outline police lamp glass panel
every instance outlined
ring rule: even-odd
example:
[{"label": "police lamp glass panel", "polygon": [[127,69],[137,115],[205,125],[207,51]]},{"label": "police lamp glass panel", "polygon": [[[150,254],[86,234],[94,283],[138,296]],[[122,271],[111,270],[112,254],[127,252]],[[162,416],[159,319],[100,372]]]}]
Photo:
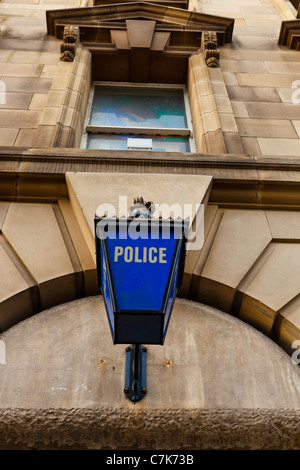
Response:
[{"label": "police lamp glass panel", "polygon": [[90,149],[125,150],[139,150],[162,151],[187,152],[194,151],[192,135],[190,114],[187,93],[185,87],[165,87],[159,86],[155,87],[141,86],[117,86],[110,84],[109,86],[101,85],[94,85],[91,93],[85,136],[85,147]]},{"label": "police lamp glass panel", "polygon": [[156,221],[155,236],[153,238],[153,223],[146,220],[138,222],[144,236],[136,239],[131,239],[129,232],[129,225],[133,220],[101,220],[96,218],[95,221],[98,280],[103,296],[114,344],[163,344],[166,334],[176,295],[182,281],[185,251],[184,221],[167,221],[168,227],[164,229],[164,221]]}]

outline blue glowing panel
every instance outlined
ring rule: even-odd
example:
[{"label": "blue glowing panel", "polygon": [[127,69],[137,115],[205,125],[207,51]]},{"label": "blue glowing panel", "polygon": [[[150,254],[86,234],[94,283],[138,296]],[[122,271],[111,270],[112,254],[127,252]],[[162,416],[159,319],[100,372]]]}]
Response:
[{"label": "blue glowing panel", "polygon": [[107,242],[112,275],[116,296],[117,306],[119,310],[128,310],[133,311],[138,310],[159,311],[162,307],[177,240],[171,237],[169,240],[136,240],[108,239]]},{"label": "blue glowing panel", "polygon": [[[129,223],[111,224],[104,221],[98,224],[97,231],[99,237],[99,227],[101,227],[102,244],[105,248],[108,262],[101,266],[102,273],[101,277],[103,286],[104,269],[108,269],[112,280],[111,292],[115,300],[115,311],[124,312],[146,311],[151,312],[163,312],[166,306],[168,293],[168,285],[172,278],[174,261],[178,262],[176,254],[182,243],[182,226],[178,225],[176,229],[172,225],[162,232],[157,225],[158,230],[154,230],[151,224],[145,223],[141,224],[136,220]],[[176,294],[177,283],[177,277],[172,292]],[[101,262],[106,261],[103,255]]]},{"label": "blue glowing panel", "polygon": [[108,126],[164,128],[187,128],[183,91],[179,89],[143,88],[143,89],[131,87],[96,86],[94,96],[89,125],[102,126]]},{"label": "blue glowing panel", "polygon": [[172,275],[169,292],[167,296],[167,302],[165,314],[164,319],[164,327],[163,336],[165,337],[173,307],[177,293],[178,282],[180,266],[181,245],[181,241],[180,240],[174,264]]},{"label": "blue glowing panel", "polygon": [[102,269],[101,282],[101,288],[106,309],[110,327],[112,332],[114,331],[114,310],[111,295],[111,291],[112,291],[110,275],[108,269],[108,262],[104,253],[101,244],[100,246],[100,257]]}]

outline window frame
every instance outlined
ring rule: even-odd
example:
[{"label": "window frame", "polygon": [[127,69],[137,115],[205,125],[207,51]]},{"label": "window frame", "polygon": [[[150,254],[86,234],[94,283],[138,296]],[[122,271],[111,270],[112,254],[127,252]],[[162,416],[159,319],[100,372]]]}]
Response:
[{"label": "window frame", "polygon": [[[81,148],[87,148],[88,134],[112,134],[121,135],[142,136],[145,138],[153,136],[189,137],[189,153],[196,152],[191,113],[187,88],[185,85],[141,83],[123,82],[96,81],[92,82],[87,105],[81,142]],[[141,90],[146,88],[167,89],[173,89],[182,90],[183,92],[184,103],[187,126],[186,128],[166,128],[119,126],[97,126],[89,124],[96,86],[107,86],[121,88],[119,87],[141,88]]]}]

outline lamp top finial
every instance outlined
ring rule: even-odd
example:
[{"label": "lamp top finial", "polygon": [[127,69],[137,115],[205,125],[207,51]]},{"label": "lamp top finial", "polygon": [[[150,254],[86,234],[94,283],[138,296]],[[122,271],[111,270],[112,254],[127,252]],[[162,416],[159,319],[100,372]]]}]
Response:
[{"label": "lamp top finial", "polygon": [[155,210],[155,206],[154,205],[151,201],[145,202],[143,197],[142,196],[138,196],[134,198],[134,203],[129,209],[129,216],[133,218],[141,217],[142,218],[148,218],[152,216],[152,215]]}]

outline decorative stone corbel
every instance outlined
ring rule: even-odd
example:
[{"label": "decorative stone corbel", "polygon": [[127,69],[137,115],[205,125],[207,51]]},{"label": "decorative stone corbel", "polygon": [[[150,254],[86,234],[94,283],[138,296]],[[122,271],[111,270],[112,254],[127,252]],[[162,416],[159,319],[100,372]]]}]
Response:
[{"label": "decorative stone corbel", "polygon": [[217,33],[214,31],[204,31],[202,34],[202,47],[206,64],[209,67],[217,67],[219,66],[219,62],[220,52],[218,48],[217,37]]},{"label": "decorative stone corbel", "polygon": [[60,60],[62,61],[66,61],[70,62],[74,60],[76,49],[77,44],[79,40],[79,28],[78,26],[70,25],[66,25],[68,26],[64,26],[63,41],[61,45],[61,55]]}]

